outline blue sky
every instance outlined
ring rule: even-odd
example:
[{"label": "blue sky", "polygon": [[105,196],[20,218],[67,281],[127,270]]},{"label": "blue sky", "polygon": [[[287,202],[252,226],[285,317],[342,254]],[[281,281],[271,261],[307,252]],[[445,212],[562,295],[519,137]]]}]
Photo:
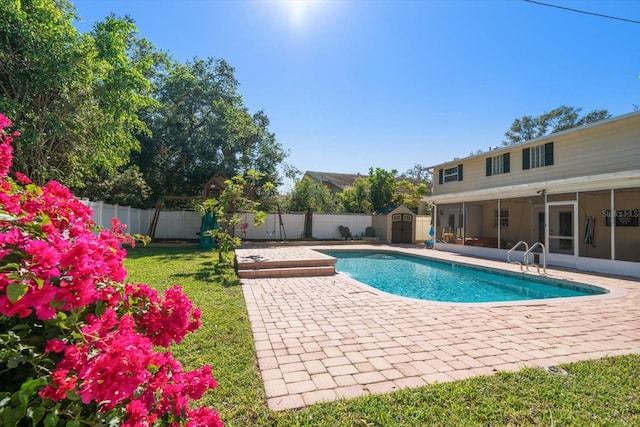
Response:
[{"label": "blue sky", "polygon": [[[301,170],[367,174],[370,166],[403,172],[417,164],[429,166],[499,145],[514,119],[527,115],[538,115],[561,105],[583,107],[583,113],[606,107],[614,116],[631,112],[640,101],[640,25],[542,6],[519,0],[422,0],[252,0],[72,0],[83,20],[76,26],[83,32],[110,13],[134,18],[141,35],[182,63],[195,57],[223,58],[234,67],[245,104],[251,113],[263,109],[271,121],[270,129],[290,154],[287,162]],[[640,21],[640,2],[629,0],[542,0],[547,3]]]}]

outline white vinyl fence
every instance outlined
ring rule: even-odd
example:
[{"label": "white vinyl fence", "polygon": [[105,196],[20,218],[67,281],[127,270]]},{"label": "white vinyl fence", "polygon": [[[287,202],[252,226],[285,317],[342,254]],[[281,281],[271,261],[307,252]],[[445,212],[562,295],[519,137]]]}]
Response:
[{"label": "white vinyl fence", "polygon": [[154,211],[148,210],[137,209],[129,207],[116,205],[112,205],[99,201],[93,201],[83,200],[81,201],[93,210],[93,218],[97,225],[106,228],[111,227],[111,219],[116,218],[121,222],[127,226],[126,232],[133,234],[146,234],[149,228]]},{"label": "white vinyl fence", "polygon": [[417,215],[416,218],[416,233],[414,241],[419,242],[432,239],[432,237],[428,235],[431,225],[431,215]]},{"label": "white vinyl fence", "polygon": [[[242,235],[241,227],[237,228],[235,235],[252,240],[296,240],[302,238],[304,234],[305,213],[293,213],[277,215],[276,213],[269,214],[268,218],[262,226],[254,228],[254,213],[241,214],[243,223],[247,223],[246,235]],[[94,211],[93,217],[98,225],[107,228],[111,227],[111,218],[116,218],[128,227],[126,231],[131,234],[147,234],[154,215],[155,209],[138,209],[86,200],[82,201]],[[159,215],[155,235],[156,239],[189,240],[199,239],[199,233],[201,222],[201,217],[196,211],[188,210],[174,211],[162,210]],[[360,236],[364,235],[366,228],[372,226],[372,216],[365,214],[340,214],[314,213],[312,220],[312,237],[318,239],[340,239],[339,226],[349,227],[353,236]],[[417,216],[416,221],[416,231],[415,242],[427,239],[430,223],[430,216]]]},{"label": "white vinyl fence", "polygon": [[[292,213],[279,215],[272,213],[261,227],[254,227],[254,214],[243,214],[242,222],[248,224],[246,237],[251,240],[277,240],[290,239],[295,240],[304,237],[305,213]],[[339,226],[349,227],[352,235],[363,235],[367,227],[372,225],[371,215],[363,214],[336,214],[314,213],[312,219],[312,237],[321,240],[340,239],[341,235],[339,230]],[[236,230],[236,235],[240,235],[241,232],[240,227]],[[281,227],[280,218],[282,219],[282,225]]]}]

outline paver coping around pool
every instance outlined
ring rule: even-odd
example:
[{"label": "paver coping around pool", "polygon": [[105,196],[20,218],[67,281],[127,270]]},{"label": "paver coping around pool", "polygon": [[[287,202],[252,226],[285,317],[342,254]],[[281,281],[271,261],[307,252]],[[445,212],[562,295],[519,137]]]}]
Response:
[{"label": "paver coping around pool", "polygon": [[[611,292],[605,295],[505,303],[440,303],[390,295],[355,281],[342,274],[320,277],[245,279],[241,281],[254,336],[257,358],[270,408],[274,410],[297,408],[323,401],[328,401],[464,379],[473,376],[519,370],[526,366],[547,367],[578,361],[640,352],[640,281],[560,270],[548,268],[551,277],[604,287]],[[391,250],[417,255],[428,254],[439,259],[518,271],[518,267],[504,262],[473,258],[415,247],[382,247],[376,244],[375,250]],[[258,255],[263,257],[296,259],[314,251],[309,247],[239,249],[239,256]],[[370,249],[369,245],[356,245],[348,249]],[[313,245],[313,249],[336,249]]]}]

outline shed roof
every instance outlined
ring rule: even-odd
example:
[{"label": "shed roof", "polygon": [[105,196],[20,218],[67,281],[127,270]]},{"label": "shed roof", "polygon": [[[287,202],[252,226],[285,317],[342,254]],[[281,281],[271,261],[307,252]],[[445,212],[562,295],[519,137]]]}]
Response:
[{"label": "shed roof", "polygon": [[374,212],[373,211],[373,215],[388,215],[393,212],[399,209],[401,209],[410,212],[413,214],[415,213],[412,211],[407,207],[404,204],[390,203],[380,208]]}]

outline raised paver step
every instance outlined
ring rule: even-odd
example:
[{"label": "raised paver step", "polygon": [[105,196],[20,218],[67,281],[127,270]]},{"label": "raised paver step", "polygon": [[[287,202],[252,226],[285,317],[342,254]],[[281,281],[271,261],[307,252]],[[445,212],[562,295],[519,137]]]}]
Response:
[{"label": "raised paver step", "polygon": [[335,275],[335,266],[321,265],[319,266],[311,266],[285,267],[254,269],[238,269],[238,276],[241,278],[274,278],[297,277],[326,276]]},{"label": "raised paver step", "polygon": [[238,274],[240,278],[265,278],[298,277],[327,276],[334,275],[337,259],[319,252],[306,248],[263,248],[259,249],[236,249],[236,254]]},{"label": "raised paver step", "polygon": [[337,260],[334,258],[321,258],[319,259],[304,259],[282,260],[283,259],[275,260],[264,260],[254,261],[238,260],[238,270],[259,270],[264,269],[285,268],[310,267],[335,266]]}]

